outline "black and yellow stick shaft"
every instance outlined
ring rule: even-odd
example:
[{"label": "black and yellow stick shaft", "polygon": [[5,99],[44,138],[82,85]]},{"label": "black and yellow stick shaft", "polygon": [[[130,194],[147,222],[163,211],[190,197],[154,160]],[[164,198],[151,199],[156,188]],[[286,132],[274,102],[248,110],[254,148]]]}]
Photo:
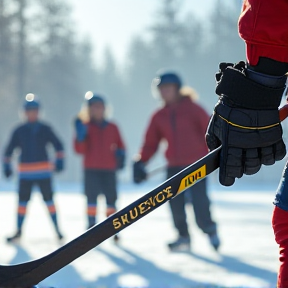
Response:
[{"label": "black and yellow stick shaft", "polygon": [[220,147],[197,162],[189,166],[131,204],[109,217],[102,222],[88,230],[78,237],[47,256],[33,261],[16,265],[10,265],[4,266],[0,265],[0,287],[27,287],[35,285],[95,247],[110,237],[129,226],[159,207],[169,200],[193,185],[205,177],[219,167],[219,157]]}]

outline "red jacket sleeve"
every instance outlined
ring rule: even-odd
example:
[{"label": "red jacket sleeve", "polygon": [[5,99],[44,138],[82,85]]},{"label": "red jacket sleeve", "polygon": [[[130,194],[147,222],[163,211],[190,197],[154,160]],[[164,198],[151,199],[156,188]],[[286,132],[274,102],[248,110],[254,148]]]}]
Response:
[{"label": "red jacket sleeve", "polygon": [[161,140],[161,135],[157,128],[156,120],[156,116],[154,115],[151,120],[146,131],[144,142],[144,143],[140,152],[142,162],[147,162],[155,153]]},{"label": "red jacket sleeve", "polygon": [[239,34],[246,44],[246,54],[249,64],[253,65],[257,64],[260,56],[270,58],[282,62],[288,62],[288,0],[275,0],[271,1],[265,0],[244,0],[241,14],[238,22]]},{"label": "red jacket sleeve", "polygon": [[125,150],[125,147],[124,142],[122,138],[118,127],[115,125],[116,132],[117,142],[117,147],[118,149],[122,149]]}]

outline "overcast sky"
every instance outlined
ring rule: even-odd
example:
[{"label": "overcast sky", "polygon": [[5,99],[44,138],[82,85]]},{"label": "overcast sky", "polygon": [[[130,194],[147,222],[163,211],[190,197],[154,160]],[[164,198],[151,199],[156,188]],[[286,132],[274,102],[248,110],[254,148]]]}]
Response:
[{"label": "overcast sky", "polygon": [[[70,0],[67,1],[73,5],[73,18],[75,19],[80,35],[89,35],[95,48],[96,48],[94,56],[95,58],[99,58],[104,48],[109,45],[113,51],[118,61],[123,61],[126,49],[132,36],[145,30],[150,24],[155,16],[155,11],[161,2],[158,0]],[[182,0],[183,10],[186,11],[193,11],[200,17],[204,17],[210,12],[210,8],[216,0]],[[230,0],[220,0],[223,1],[232,1]]]}]

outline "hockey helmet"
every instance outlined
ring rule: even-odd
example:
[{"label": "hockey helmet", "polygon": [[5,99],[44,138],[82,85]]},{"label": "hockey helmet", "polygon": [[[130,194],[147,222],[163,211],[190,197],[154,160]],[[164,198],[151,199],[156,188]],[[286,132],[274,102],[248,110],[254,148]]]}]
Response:
[{"label": "hockey helmet", "polygon": [[104,105],[105,105],[105,101],[103,97],[101,95],[93,93],[92,91],[87,91],[89,92],[86,92],[85,96],[85,100],[87,100],[88,104],[88,106],[90,106],[94,103],[100,103]]},{"label": "hockey helmet", "polygon": [[25,101],[23,106],[24,108],[24,110],[38,110],[40,107],[40,105],[39,101],[35,100],[35,95],[32,93],[28,93],[25,97]]}]

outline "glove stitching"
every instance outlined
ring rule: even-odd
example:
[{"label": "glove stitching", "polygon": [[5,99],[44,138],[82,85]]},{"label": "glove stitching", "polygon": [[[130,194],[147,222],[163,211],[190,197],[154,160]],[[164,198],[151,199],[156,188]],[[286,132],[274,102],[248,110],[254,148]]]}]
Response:
[{"label": "glove stitching", "polygon": [[280,123],[278,122],[270,125],[257,127],[245,126],[239,125],[228,120],[222,116],[218,114],[216,115],[218,116],[223,120],[232,126],[244,129],[255,130],[260,130],[267,129],[280,125]]}]

